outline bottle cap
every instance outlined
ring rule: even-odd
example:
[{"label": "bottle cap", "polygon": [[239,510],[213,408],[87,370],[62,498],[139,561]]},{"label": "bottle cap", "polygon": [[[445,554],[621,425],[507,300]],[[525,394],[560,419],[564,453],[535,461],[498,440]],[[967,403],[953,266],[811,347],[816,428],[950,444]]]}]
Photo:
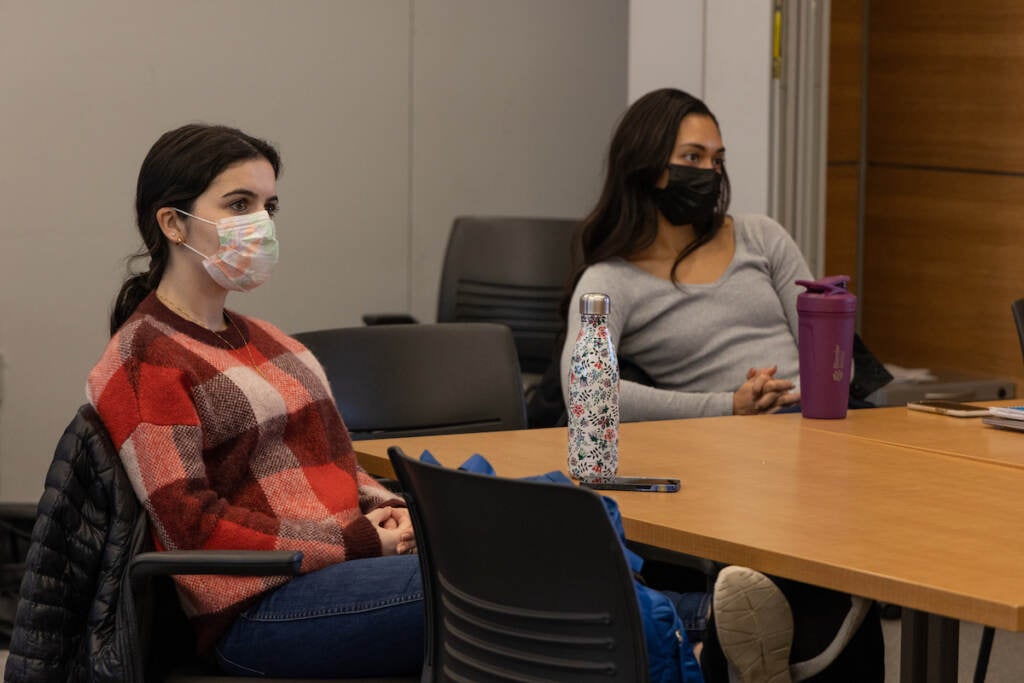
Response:
[{"label": "bottle cap", "polygon": [[608,315],[610,311],[610,299],[607,294],[599,293],[585,293],[580,298],[580,313],[583,315]]},{"label": "bottle cap", "polygon": [[795,284],[805,287],[808,292],[827,295],[846,294],[850,278],[848,275],[837,275],[822,278],[818,280],[797,280]]},{"label": "bottle cap", "polygon": [[857,303],[857,297],[846,290],[850,279],[848,275],[837,275],[823,278],[818,280],[797,280],[795,284],[805,287],[808,290],[798,295],[797,300],[797,312],[851,314],[856,311]]}]

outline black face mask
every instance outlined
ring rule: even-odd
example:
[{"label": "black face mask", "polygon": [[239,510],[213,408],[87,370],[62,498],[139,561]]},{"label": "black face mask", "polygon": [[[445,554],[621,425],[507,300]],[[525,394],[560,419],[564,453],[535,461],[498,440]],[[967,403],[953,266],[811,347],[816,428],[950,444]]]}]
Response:
[{"label": "black face mask", "polygon": [[668,166],[669,176],[667,187],[654,190],[654,196],[657,207],[672,225],[693,225],[697,228],[709,223],[720,198],[722,175],[713,169],[704,169],[688,166],[671,164]]}]

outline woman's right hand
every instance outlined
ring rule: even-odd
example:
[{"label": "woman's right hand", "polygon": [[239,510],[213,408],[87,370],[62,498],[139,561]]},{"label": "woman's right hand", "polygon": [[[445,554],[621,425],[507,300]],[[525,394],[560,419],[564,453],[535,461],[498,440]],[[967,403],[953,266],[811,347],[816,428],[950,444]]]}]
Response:
[{"label": "woman's right hand", "polygon": [[399,554],[403,552],[410,552],[408,548],[412,548],[411,552],[415,552],[415,539],[411,523],[400,523],[399,518],[391,507],[382,507],[369,511],[365,516],[374,526],[380,539],[382,552],[382,556],[387,556]]},{"label": "woman's right hand", "polygon": [[793,404],[799,400],[799,395],[791,391],[794,387],[793,382],[774,378],[778,366],[773,366],[766,368],[750,368],[747,373],[747,380],[733,395],[733,415],[741,415],[762,414],[783,406]]}]

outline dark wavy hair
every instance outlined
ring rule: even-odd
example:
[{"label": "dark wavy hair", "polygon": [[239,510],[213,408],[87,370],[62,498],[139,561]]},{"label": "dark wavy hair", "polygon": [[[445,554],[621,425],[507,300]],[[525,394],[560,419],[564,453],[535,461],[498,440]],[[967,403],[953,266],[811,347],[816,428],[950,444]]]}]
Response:
[{"label": "dark wavy hair", "polygon": [[[567,313],[573,289],[587,267],[614,257],[628,257],[651,245],[657,234],[657,208],[654,197],[655,184],[669,164],[681,121],[690,114],[704,115],[719,123],[703,101],[681,90],[665,88],[650,92],[631,105],[621,119],[612,138],[606,164],[606,176],[600,197],[595,207],[577,229],[573,242],[573,273],[563,300],[563,314]],[[723,165],[720,197],[709,223],[697,231],[697,237],[677,255],[671,272],[674,283],[676,269],[680,262],[695,250],[712,239],[723,223],[729,206],[730,190],[728,175]]]},{"label": "dark wavy hair", "polygon": [[[258,158],[266,159],[272,166],[276,177],[280,174],[281,163],[278,151],[268,142],[248,135],[237,129],[221,125],[189,124],[163,134],[150,149],[141,166],[138,178],[135,204],[138,227],[144,246],[129,258],[128,275],[115,300],[110,317],[111,336],[124,324],[144,298],[159,284],[167,264],[170,250],[169,243],[159,226],[156,216],[158,209],[171,207],[191,212],[195,201],[221,172],[235,163]],[[149,258],[148,270],[134,273],[131,266],[136,260]]]}]

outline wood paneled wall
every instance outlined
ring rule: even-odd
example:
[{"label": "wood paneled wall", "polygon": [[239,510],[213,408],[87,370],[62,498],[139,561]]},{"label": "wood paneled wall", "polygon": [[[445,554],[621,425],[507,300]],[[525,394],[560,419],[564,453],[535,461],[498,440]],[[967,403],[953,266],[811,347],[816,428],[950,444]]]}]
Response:
[{"label": "wood paneled wall", "polygon": [[869,159],[871,163],[924,165],[947,169],[971,169],[987,172],[1024,173],[1024,77],[1024,4],[1017,0],[901,0],[897,2],[875,1],[870,4],[869,73]]},{"label": "wood paneled wall", "polygon": [[1011,301],[1024,295],[1024,178],[938,170],[872,165],[868,173],[862,337],[883,360],[907,366],[956,369],[980,374],[1020,377],[1023,363],[1010,308]]},{"label": "wood paneled wall", "polygon": [[[893,2],[869,1],[867,45],[852,47],[855,3],[833,2],[826,262],[831,273],[850,256],[849,222],[856,224],[857,177],[846,170],[853,130],[846,116],[866,87],[867,182],[864,227],[861,335],[884,362],[1024,379],[1024,365],[1010,309],[1011,301],[1024,296],[1024,77],[1024,5],[1015,0],[904,0]],[[850,76],[861,69],[862,51],[867,50],[868,69],[859,85]]]},{"label": "wood paneled wall", "polygon": [[861,331],[882,358],[898,363],[950,368],[1020,377],[1024,371],[1009,304],[1024,294],[1024,123],[1024,38],[1024,6],[1016,0],[907,0],[871,3],[868,54],[868,187],[864,242],[864,305]]}]

